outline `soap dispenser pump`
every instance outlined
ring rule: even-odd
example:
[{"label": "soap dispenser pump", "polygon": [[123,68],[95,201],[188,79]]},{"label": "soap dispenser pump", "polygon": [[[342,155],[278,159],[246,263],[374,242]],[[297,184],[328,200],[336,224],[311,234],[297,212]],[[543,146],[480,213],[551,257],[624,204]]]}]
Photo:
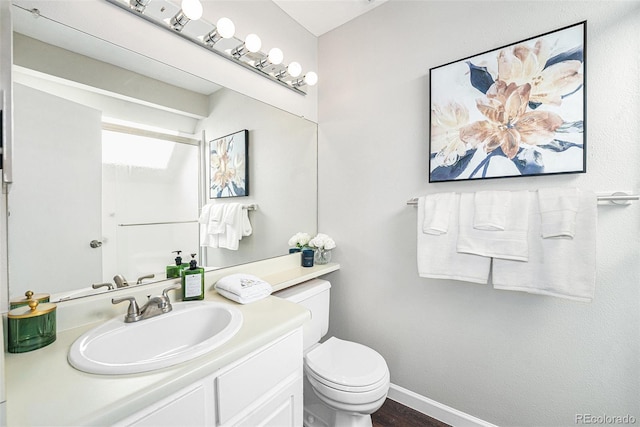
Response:
[{"label": "soap dispenser pump", "polygon": [[172,252],[177,254],[174,265],[168,265],[166,268],[166,275],[167,279],[176,278],[181,277],[182,270],[189,267],[189,263],[183,263],[180,255],[181,251],[177,250]]},{"label": "soap dispenser pump", "polygon": [[191,254],[192,258],[190,262],[189,268],[182,271],[182,281],[183,301],[196,300],[200,300],[204,299],[204,269],[197,266],[197,261],[195,258],[195,254]]}]

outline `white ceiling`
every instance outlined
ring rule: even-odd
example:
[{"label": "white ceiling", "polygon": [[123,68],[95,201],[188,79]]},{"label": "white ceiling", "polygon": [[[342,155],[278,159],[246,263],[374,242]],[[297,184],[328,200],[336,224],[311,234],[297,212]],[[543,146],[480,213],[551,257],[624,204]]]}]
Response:
[{"label": "white ceiling", "polygon": [[371,10],[387,1],[388,0],[273,0],[277,5],[309,31],[317,37]]}]

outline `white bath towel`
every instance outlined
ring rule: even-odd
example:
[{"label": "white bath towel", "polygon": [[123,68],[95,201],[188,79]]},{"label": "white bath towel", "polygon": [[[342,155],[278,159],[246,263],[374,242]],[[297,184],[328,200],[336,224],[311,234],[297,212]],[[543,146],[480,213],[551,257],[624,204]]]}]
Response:
[{"label": "white bath towel", "polygon": [[480,230],[499,231],[504,231],[506,226],[507,218],[507,208],[510,204],[511,192],[507,191],[480,191],[475,193],[474,200],[474,206],[473,227]]},{"label": "white bath towel", "polygon": [[454,194],[452,212],[447,233],[438,235],[425,233],[423,229],[425,210],[425,197],[420,197],[418,201],[417,224],[417,259],[419,277],[457,280],[487,284],[491,262],[490,258],[456,252],[456,245],[458,234],[458,206],[460,198],[460,194]]},{"label": "white bath towel", "polygon": [[528,217],[529,213],[529,191],[513,191],[506,209],[506,216],[505,229],[499,232],[475,229],[473,225],[474,207],[474,193],[462,193],[460,198],[459,217],[459,233],[456,247],[458,252],[497,258],[526,261],[528,257],[527,231],[529,227]]},{"label": "white bath towel", "polygon": [[595,287],[596,257],[597,197],[593,192],[580,191],[578,210],[576,217],[576,232],[573,239],[546,239],[541,237],[541,214],[539,210],[538,197],[533,193],[530,207],[531,227],[528,234],[529,248],[529,262],[522,262],[494,259],[492,276],[494,288],[498,289],[519,291],[559,297],[579,301],[588,302],[593,299]]},{"label": "white bath towel", "polygon": [[425,196],[423,231],[424,233],[438,235],[447,233],[452,215],[455,197],[455,193],[451,192],[447,192],[445,193],[436,193]]},{"label": "white bath towel", "polygon": [[576,218],[579,202],[579,190],[576,188],[550,188],[550,189],[538,189],[538,197],[541,219],[541,236],[544,238],[567,238],[571,239],[575,236]]},{"label": "white bath towel", "polygon": [[270,295],[273,290],[271,285],[267,282],[253,275],[239,273],[226,276],[217,281],[214,287],[218,293],[231,300],[244,304],[256,301]]}]

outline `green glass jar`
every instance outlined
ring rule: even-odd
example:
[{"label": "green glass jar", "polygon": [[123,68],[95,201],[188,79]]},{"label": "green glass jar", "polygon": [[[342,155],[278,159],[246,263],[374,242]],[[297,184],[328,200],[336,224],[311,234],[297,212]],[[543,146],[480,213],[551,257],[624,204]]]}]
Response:
[{"label": "green glass jar", "polygon": [[45,303],[39,304],[37,300],[30,299],[27,306],[18,307],[8,312],[8,352],[13,353],[24,353],[44,347],[52,343],[56,340],[56,305],[52,303]]},{"label": "green glass jar", "polygon": [[46,303],[50,302],[50,294],[34,294],[34,291],[29,290],[25,293],[25,297],[18,298],[10,301],[10,310],[22,306],[26,306],[30,300],[36,300],[39,304]]}]

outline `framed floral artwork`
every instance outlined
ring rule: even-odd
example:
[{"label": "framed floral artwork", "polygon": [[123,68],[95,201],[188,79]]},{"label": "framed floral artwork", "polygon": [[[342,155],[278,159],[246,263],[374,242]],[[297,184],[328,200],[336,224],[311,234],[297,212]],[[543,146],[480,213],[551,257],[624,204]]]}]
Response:
[{"label": "framed floral artwork", "polygon": [[249,195],[248,164],[248,130],[243,130],[232,134],[209,141],[210,167],[210,198],[223,198]]},{"label": "framed floral artwork", "polygon": [[429,182],[434,182],[586,172],[586,79],[586,21],[579,23],[480,54],[430,69],[430,109]]}]

